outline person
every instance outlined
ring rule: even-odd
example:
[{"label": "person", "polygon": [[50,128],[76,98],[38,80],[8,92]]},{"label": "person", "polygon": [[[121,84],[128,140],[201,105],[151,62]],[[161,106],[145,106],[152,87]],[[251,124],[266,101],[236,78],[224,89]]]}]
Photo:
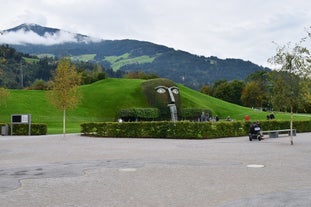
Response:
[{"label": "person", "polygon": [[219,118],[217,114],[215,118],[216,122],[219,121]]},{"label": "person", "polygon": [[249,139],[251,142],[253,138],[257,138],[260,141],[264,139],[263,136],[260,125],[259,121],[257,121],[255,122],[250,125],[249,134]]},{"label": "person", "polygon": [[250,118],[249,115],[246,115],[245,117],[245,121],[248,122]]},{"label": "person", "polygon": [[200,119],[201,122],[207,121],[206,120],[205,112],[202,112]]},{"label": "person", "polygon": [[275,119],[275,118],[273,111],[270,115],[270,119]]}]

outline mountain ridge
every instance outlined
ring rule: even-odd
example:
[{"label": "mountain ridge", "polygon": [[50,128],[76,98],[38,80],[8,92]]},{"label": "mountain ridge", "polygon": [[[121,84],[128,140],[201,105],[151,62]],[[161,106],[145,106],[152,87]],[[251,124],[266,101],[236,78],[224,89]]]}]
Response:
[{"label": "mountain ridge", "polygon": [[7,32],[16,32],[20,30],[24,30],[25,32],[30,31],[32,31],[41,36],[44,36],[45,34],[46,33],[55,34],[55,33],[60,31],[60,29],[53,28],[47,27],[43,27],[37,24],[29,23],[24,23],[20,25],[3,31],[6,33]]},{"label": "mountain ridge", "polygon": [[19,26],[8,30],[4,30],[0,38],[6,34],[23,31],[35,33],[36,35],[44,38],[48,41],[49,37],[62,38],[56,34],[69,33],[70,38],[64,39],[58,43],[52,44],[37,44],[28,42],[23,44],[11,44],[9,45],[21,52],[35,55],[46,54],[50,54],[59,57],[65,56],[76,57],[84,56],[93,57],[86,60],[102,65],[106,68],[110,68],[114,70],[120,70],[128,72],[133,71],[142,71],[150,73],[154,73],[162,77],[167,78],[195,89],[199,89],[202,85],[211,84],[217,80],[244,80],[250,74],[258,70],[271,70],[248,61],[238,59],[228,58],[224,59],[220,59],[214,56],[209,57],[199,56],[185,51],[179,50],[162,45],[155,44],[151,42],[128,39],[116,40],[104,40],[104,39],[93,41],[92,38],[85,35],[67,32],[54,28],[44,27],[34,24],[23,24]]}]

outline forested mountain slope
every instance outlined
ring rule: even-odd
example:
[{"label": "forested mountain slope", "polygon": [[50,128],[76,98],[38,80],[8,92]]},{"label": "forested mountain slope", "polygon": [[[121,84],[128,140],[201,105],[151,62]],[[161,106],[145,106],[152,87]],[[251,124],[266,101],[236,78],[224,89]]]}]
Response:
[{"label": "forested mountain slope", "polygon": [[[265,68],[248,61],[237,59],[221,59],[212,56],[210,57],[199,56],[183,51],[173,49],[165,46],[143,41],[125,39],[123,40],[95,40],[84,35],[76,34],[72,34],[72,40],[53,44],[49,44],[25,42],[9,45],[24,53],[39,55],[52,55],[57,57],[66,56],[70,56],[75,60],[80,60],[94,62],[102,65],[106,68],[112,68],[113,70],[132,71],[144,71],[150,73],[154,73],[161,77],[167,78],[195,89],[199,88],[205,84],[210,84],[217,80],[244,80],[250,74],[258,70],[270,70],[269,68]],[[35,34],[43,38],[56,37],[63,31],[57,29],[49,28],[31,24],[24,24],[14,28],[4,31],[4,36],[16,32],[24,31],[24,35]]]}]

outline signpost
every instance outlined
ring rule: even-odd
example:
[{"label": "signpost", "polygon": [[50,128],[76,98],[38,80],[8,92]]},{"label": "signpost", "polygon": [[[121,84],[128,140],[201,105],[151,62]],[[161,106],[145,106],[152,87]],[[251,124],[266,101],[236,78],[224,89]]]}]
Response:
[{"label": "signpost", "polygon": [[13,126],[16,124],[28,124],[28,134],[30,137],[31,133],[31,114],[14,114],[12,115],[11,116],[11,137],[13,134]]}]

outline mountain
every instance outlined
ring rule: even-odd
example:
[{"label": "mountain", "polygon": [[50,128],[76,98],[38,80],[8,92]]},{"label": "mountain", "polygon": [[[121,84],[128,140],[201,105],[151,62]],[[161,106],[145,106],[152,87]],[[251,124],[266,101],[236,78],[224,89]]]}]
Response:
[{"label": "mountain", "polygon": [[[36,55],[52,55],[57,57],[68,56],[75,60],[80,60],[94,62],[102,65],[106,68],[112,68],[113,70],[134,71],[143,71],[149,73],[154,73],[161,77],[167,78],[195,89],[199,89],[203,84],[211,84],[217,80],[243,80],[250,74],[258,70],[270,70],[269,68],[265,68],[248,61],[237,59],[220,59],[213,56],[209,57],[199,56],[183,51],[156,44],[150,42],[126,39],[120,40],[101,40],[89,37],[84,35],[72,33],[53,28],[44,27],[34,24],[24,24],[4,31],[0,38],[0,43],[5,43],[21,52]],[[9,38],[14,36],[15,39]]]},{"label": "mountain", "polygon": [[4,33],[17,32],[21,30],[25,32],[33,32],[39,35],[40,36],[44,36],[46,33],[54,35],[56,33],[61,31],[59,29],[43,27],[39,25],[35,24],[22,24],[18,26],[4,31]]},{"label": "mountain", "polygon": [[0,43],[16,45],[23,45],[27,44],[40,45],[50,45],[61,44],[69,42],[76,42],[74,43],[83,42],[88,42],[92,41],[91,38],[85,35],[79,34],[74,33],[54,28],[45,27],[35,24],[22,24],[18,26],[10,29],[1,31]]}]

